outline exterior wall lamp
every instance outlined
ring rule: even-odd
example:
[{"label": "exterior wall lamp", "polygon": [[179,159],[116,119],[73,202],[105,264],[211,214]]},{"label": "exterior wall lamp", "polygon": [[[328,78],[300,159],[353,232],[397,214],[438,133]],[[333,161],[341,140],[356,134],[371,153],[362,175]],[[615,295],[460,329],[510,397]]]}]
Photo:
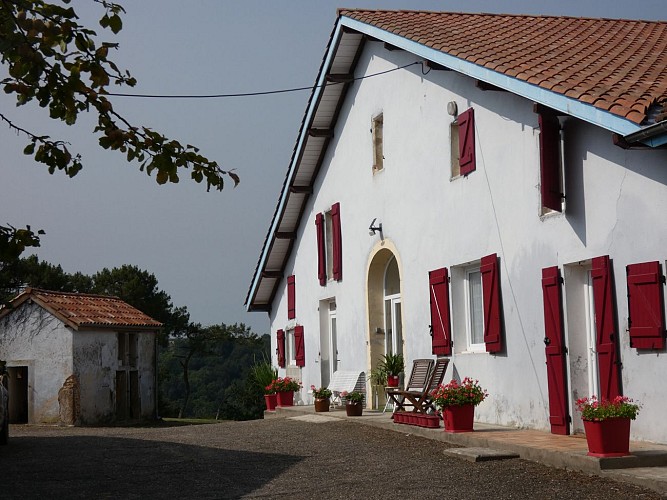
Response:
[{"label": "exterior wall lamp", "polygon": [[379,223],[376,227],[375,223],[377,219],[378,218],[374,218],[369,227],[369,236],[374,236],[379,231],[381,240],[384,240],[383,234],[382,223]]}]

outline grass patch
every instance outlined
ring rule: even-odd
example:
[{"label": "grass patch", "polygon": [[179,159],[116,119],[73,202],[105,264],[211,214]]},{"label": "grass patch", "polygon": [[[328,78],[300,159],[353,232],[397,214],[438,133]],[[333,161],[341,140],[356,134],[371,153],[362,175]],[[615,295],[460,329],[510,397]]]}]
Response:
[{"label": "grass patch", "polygon": [[222,420],[210,419],[186,418],[168,418],[164,417],[162,419],[164,423],[175,426],[180,425],[194,425],[213,424],[220,423]]}]

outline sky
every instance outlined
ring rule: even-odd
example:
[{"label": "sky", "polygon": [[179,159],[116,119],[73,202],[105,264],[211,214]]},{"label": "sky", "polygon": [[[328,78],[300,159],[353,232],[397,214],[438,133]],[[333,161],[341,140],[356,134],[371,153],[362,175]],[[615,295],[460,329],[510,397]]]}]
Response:
[{"label": "sky", "polygon": [[[163,100],[112,97],[114,108],[135,124],[146,125],[184,143],[199,147],[203,155],[240,175],[241,183],[234,189],[230,181],[222,192],[210,192],[181,173],[181,183],[161,186],[117,153],[101,150],[93,133],[94,117],[82,117],[72,128],[53,121],[38,106],[15,107],[12,100],[0,92],[0,110],[17,124],[36,133],[71,142],[70,150],[82,153],[84,169],[71,180],[59,171],[50,176],[46,167],[21,154],[28,140],[0,126],[0,223],[45,230],[40,247],[31,252],[68,272],[91,273],[129,263],[156,275],[160,288],[170,295],[175,306],[187,306],[192,320],[203,324],[244,323],[260,334],[269,333],[267,313],[246,313],[244,302],[288,167],[309,96],[309,90],[268,96],[197,100]],[[451,0],[447,1],[259,0],[163,0],[119,1],[126,8],[123,30],[116,36],[96,24],[103,11],[90,0],[75,0],[71,3],[83,21],[98,32],[101,40],[120,43],[120,48],[109,57],[139,80],[136,88],[121,90],[130,93],[195,95],[251,92],[313,86],[335,21],[337,8],[398,9],[648,19],[667,19],[664,0],[607,1],[579,0]],[[0,79],[6,76],[6,68],[1,67]]]}]

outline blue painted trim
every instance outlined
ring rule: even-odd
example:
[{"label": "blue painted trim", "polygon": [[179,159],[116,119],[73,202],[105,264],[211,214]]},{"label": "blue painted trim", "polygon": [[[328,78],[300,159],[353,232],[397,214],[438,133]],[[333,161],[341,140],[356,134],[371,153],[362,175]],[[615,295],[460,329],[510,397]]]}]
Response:
[{"label": "blue painted trim", "polygon": [[326,75],[335,55],[335,50],[342,35],[342,27],[339,19],[334,31],[325,60],[320,73],[317,79],[316,87],[313,92],[300,135],[298,139],[294,155],[289,168],[285,185],[282,191],[276,216],[272,222],[268,237],[264,246],[257,271],[254,277],[248,297],[249,299],[245,309],[248,311],[255,295],[261,273],[265,266],[268,255],[268,249],[275,236],[279,222],[280,216],[284,211],[287,200],[287,195],[294,176],[296,172],[297,163],[300,156],[300,152],[307,138],[308,132],[308,124],[311,123],[315,109],[315,105],[319,100],[319,96],[324,90],[324,85],[326,82]]},{"label": "blue painted trim", "polygon": [[341,24],[429,60],[473,78],[486,82],[533,101],[591,123],[605,129],[624,135],[637,131],[641,127],[628,120],[580,101],[489,69],[428,47],[400,36],[350,18],[342,17],[340,21]]},{"label": "blue painted trim", "polygon": [[657,135],[649,139],[641,141],[643,143],[652,147],[656,147],[661,146],[667,144],[667,133],[662,133],[664,134]]}]

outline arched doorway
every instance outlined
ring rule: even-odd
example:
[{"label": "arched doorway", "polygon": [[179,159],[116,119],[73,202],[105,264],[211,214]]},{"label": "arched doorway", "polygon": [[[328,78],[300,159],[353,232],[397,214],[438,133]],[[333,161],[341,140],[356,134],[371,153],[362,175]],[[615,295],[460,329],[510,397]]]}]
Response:
[{"label": "arched doorway", "polygon": [[[367,279],[368,330],[368,374],[371,375],[381,361],[383,355],[387,353],[400,353],[404,355],[404,341],[402,331],[402,308],[400,262],[396,250],[388,240],[384,240],[376,249],[369,260]],[[374,407],[383,407],[385,399],[384,394],[369,380],[367,388],[367,394],[371,394],[367,405]]]}]

